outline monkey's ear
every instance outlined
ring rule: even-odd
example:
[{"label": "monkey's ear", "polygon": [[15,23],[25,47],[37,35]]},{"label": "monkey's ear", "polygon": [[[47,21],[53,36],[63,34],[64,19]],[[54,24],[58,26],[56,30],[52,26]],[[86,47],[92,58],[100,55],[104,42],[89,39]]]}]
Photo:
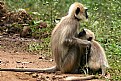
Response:
[{"label": "monkey's ear", "polygon": [[78,15],[80,11],[80,8],[78,6],[75,12],[77,16]]},{"label": "monkey's ear", "polygon": [[85,11],[87,11],[89,9],[86,7],[84,7]]},{"label": "monkey's ear", "polygon": [[92,39],[92,37],[90,37],[86,40],[91,41]]},{"label": "monkey's ear", "polygon": [[86,35],[86,31],[84,29],[79,33],[78,37],[81,37]]}]

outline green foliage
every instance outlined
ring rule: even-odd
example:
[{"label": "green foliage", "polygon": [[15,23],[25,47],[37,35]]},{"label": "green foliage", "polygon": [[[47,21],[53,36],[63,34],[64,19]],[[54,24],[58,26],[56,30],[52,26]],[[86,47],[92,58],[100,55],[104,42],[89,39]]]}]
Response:
[{"label": "green foliage", "polygon": [[[62,17],[66,15],[68,11],[69,6],[75,1],[78,1],[84,4],[88,7],[89,21],[86,23],[81,23],[81,29],[83,28],[87,28],[92,30],[95,34],[96,36],[96,40],[100,42],[100,43],[104,48],[106,52],[109,62],[109,63],[111,67],[113,69],[108,71],[111,73],[111,79],[115,81],[120,80],[121,80],[121,30],[121,0],[5,0],[6,2],[6,3],[10,9],[11,10],[17,10],[21,8],[24,9],[32,15],[34,24],[30,25],[32,29],[32,31],[36,34],[40,36],[41,34],[40,32],[46,32],[51,33],[52,30],[55,25],[55,24],[54,20]],[[29,46],[30,50],[39,50],[46,49],[44,50],[49,50],[51,49],[47,49],[49,44],[50,38],[50,34],[49,37],[41,39],[44,41],[42,45],[34,44]],[[41,20],[47,22],[48,26],[47,28],[41,29],[37,29],[36,26],[40,25],[37,23]],[[40,34],[38,34],[39,31]]]},{"label": "green foliage", "polygon": [[31,44],[30,44],[28,48],[30,48],[27,50],[31,51],[31,52],[40,50],[44,48],[44,46],[37,43],[33,43]]}]

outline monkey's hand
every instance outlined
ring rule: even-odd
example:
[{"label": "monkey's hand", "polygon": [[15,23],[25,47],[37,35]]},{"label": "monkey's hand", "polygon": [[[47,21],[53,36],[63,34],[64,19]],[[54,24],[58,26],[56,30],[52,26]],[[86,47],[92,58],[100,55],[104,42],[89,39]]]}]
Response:
[{"label": "monkey's hand", "polygon": [[91,42],[86,40],[78,39],[78,42],[81,46],[86,47],[90,47],[91,46]]}]

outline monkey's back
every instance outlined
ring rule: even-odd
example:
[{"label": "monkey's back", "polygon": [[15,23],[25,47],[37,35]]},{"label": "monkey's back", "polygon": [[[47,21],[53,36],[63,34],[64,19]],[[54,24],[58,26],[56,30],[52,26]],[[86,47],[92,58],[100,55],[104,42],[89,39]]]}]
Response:
[{"label": "monkey's back", "polygon": [[55,61],[57,65],[57,68],[60,68],[62,63],[62,61],[64,57],[68,52],[70,46],[66,45],[65,41],[66,39],[74,36],[78,34],[74,32],[76,31],[77,33],[77,27],[79,27],[79,22],[78,22],[75,20],[74,20],[67,16],[66,16],[61,19],[61,20],[56,26],[52,32],[51,41],[52,54],[54,55]]},{"label": "monkey's back", "polygon": [[91,49],[90,56],[91,56],[89,60],[89,67],[93,69],[98,70],[100,68],[102,67],[100,66],[104,66],[108,67],[109,66],[108,63],[105,53],[104,49],[103,48],[98,42],[93,40],[91,45]]}]

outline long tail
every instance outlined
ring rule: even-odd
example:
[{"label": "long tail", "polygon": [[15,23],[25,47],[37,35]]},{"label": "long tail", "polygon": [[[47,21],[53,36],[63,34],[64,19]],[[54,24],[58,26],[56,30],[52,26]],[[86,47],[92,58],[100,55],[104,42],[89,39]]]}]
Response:
[{"label": "long tail", "polygon": [[73,76],[67,77],[66,76],[65,81],[75,81],[86,80],[90,80],[95,78],[95,75],[90,75],[82,77],[77,77]]},{"label": "long tail", "polygon": [[[57,70],[56,66],[52,66],[54,67],[41,69],[33,68],[0,68],[0,71],[7,71],[20,72],[32,72],[45,73],[52,73],[57,71]],[[91,76],[79,77],[74,77],[76,76],[72,77],[74,76],[67,77],[63,80],[65,81],[71,81],[84,80],[89,80],[94,78],[96,76],[92,75],[89,75]]]},{"label": "long tail", "polygon": [[0,68],[0,71],[8,71],[21,72],[38,72],[42,73],[46,72],[44,73],[49,72],[55,72],[57,70],[56,67],[57,66],[52,66],[54,67],[41,69],[37,68]]}]

